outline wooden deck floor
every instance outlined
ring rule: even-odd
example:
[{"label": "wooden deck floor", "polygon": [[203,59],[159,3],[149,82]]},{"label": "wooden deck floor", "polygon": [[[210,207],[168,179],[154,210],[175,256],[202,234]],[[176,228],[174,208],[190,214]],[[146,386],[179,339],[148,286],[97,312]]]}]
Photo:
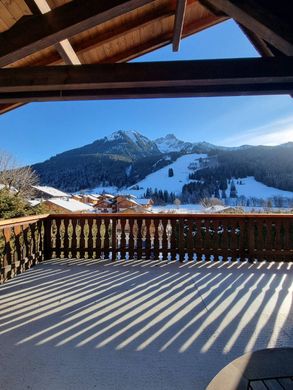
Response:
[{"label": "wooden deck floor", "polygon": [[75,390],[83,389],[116,390],[120,389],[157,390],[203,390],[220,369],[245,352],[270,347],[293,346],[293,264],[199,263],[171,264],[146,261],[119,262],[75,260],[50,260],[13,279],[0,287],[0,390]]}]

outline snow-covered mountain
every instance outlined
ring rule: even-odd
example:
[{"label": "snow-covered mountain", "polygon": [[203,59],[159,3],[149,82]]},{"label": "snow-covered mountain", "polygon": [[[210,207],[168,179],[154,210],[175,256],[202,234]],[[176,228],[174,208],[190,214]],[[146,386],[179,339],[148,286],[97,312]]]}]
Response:
[{"label": "snow-covered mountain", "polygon": [[[218,146],[205,142],[185,142],[179,139],[173,134],[153,140],[134,130],[117,130],[109,136],[98,139],[87,145],[61,153],[42,163],[36,164],[32,167],[40,177],[40,184],[53,186],[68,192],[73,192],[99,187],[106,187],[129,188],[139,183],[149,175],[157,173],[155,187],[159,187],[163,184],[159,175],[165,173],[161,169],[169,170],[170,164],[179,163],[190,158],[192,154],[208,154],[209,158],[201,168],[210,168],[204,173],[207,190],[211,192],[210,184],[218,184],[224,180],[233,177],[243,177],[253,176],[258,180],[269,186],[291,191],[293,190],[293,178],[292,174],[293,158],[293,143],[271,147],[267,146],[252,146],[230,147]],[[184,184],[185,180],[179,179],[180,187]],[[170,184],[177,180],[171,178],[168,182]],[[194,188],[189,190],[194,192]]]},{"label": "snow-covered mountain", "polygon": [[159,150],[163,153],[177,152],[184,153],[206,153],[215,150],[229,151],[230,150],[238,150],[250,148],[252,146],[246,145],[237,147],[233,147],[219,146],[203,141],[204,142],[197,142],[193,143],[180,140],[173,134],[167,134],[166,136],[155,139],[154,143],[155,142]]},{"label": "snow-covered mountain", "polygon": [[131,157],[137,158],[137,156],[141,157],[145,157],[150,155],[161,154],[155,142],[144,136],[140,133],[136,131],[132,130],[123,131],[125,130],[119,130],[114,132],[109,136],[103,138],[104,146],[103,153],[111,153],[118,154],[122,153]]}]

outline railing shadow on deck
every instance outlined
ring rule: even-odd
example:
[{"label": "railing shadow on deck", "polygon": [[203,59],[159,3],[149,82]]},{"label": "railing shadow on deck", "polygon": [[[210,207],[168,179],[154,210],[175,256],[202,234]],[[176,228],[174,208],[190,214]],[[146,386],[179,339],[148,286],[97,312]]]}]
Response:
[{"label": "railing shadow on deck", "polygon": [[[63,353],[69,360],[80,352],[85,362],[79,362],[82,371],[95,366],[92,356],[99,357],[99,367],[94,368],[101,374],[114,359],[113,351],[132,353],[137,357],[131,360],[132,367],[131,373],[139,385],[141,372],[137,365],[142,364],[148,357],[148,364],[161,364],[165,373],[166,387],[174,388],[174,383],[182,388],[192,389],[195,383],[201,383],[199,390],[228,362],[248,351],[261,348],[286,345],[293,342],[288,333],[292,327],[292,270],[289,263],[278,263],[252,264],[240,262],[176,262],[158,261],[148,262],[137,260],[110,262],[106,260],[55,259],[50,260],[2,286],[0,317],[0,337],[14,337],[15,349],[29,354],[34,347],[49,360]],[[171,371],[178,372],[178,364],[181,372],[180,378],[174,377]],[[113,375],[122,376],[118,370]],[[56,365],[61,363],[56,357]],[[161,361],[168,362],[166,367]],[[221,359],[214,358],[221,355]],[[91,351],[96,351],[94,356]]]}]

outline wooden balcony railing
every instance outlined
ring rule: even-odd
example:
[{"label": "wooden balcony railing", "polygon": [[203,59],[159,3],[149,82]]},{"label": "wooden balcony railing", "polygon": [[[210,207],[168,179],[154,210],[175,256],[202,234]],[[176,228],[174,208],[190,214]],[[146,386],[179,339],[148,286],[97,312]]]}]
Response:
[{"label": "wooden balcony railing", "polygon": [[36,216],[0,221],[0,284],[9,279],[31,267],[33,265],[44,259],[44,228],[47,215],[39,215],[41,216]]},{"label": "wooden balcony railing", "polygon": [[1,281],[8,279],[39,261],[52,258],[67,258],[108,259],[112,260],[121,259],[152,259],[188,261],[202,260],[209,261],[264,261],[293,261],[293,215],[263,215],[155,214],[128,215],[124,214],[58,214],[25,218],[16,220],[4,221],[0,223],[0,241]]}]

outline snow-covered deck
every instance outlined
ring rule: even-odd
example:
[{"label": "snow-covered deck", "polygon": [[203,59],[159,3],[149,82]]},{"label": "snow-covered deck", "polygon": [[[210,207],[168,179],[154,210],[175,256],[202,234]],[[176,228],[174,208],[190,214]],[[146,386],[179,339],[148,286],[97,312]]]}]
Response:
[{"label": "snow-covered deck", "polygon": [[75,260],[50,260],[11,280],[0,287],[0,389],[11,390],[78,390],[82,389],[117,390],[151,390],[199,390],[204,389],[216,373],[229,362],[247,351],[276,346],[293,346],[293,310],[292,306],[293,286],[293,263],[266,264],[226,263],[161,263],[152,261],[137,261],[119,262]]}]

